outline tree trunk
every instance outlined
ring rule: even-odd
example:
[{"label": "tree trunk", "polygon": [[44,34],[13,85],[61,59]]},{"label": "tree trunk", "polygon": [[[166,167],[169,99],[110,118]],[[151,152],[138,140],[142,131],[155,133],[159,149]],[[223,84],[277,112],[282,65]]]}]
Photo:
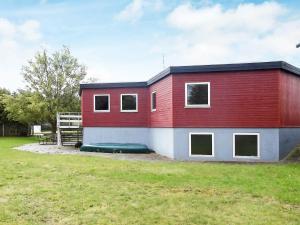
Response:
[{"label": "tree trunk", "polygon": [[32,125],[30,124],[26,125],[28,126],[27,132],[27,136],[31,136],[32,134]]},{"label": "tree trunk", "polygon": [[51,130],[52,134],[56,134],[57,128],[57,122],[56,121],[52,121],[50,122],[51,126]]}]

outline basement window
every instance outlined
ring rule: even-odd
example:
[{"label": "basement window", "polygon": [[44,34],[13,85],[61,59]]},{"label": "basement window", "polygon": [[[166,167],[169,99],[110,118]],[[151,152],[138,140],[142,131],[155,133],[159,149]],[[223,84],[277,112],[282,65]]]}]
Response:
[{"label": "basement window", "polygon": [[121,94],[121,112],[138,112],[138,95],[136,94]]},{"label": "basement window", "polygon": [[110,110],[110,95],[108,94],[97,94],[99,95],[94,95],[94,112],[109,112]]},{"label": "basement window", "polygon": [[151,95],[151,109],[152,113],[154,111],[156,111],[156,92],[152,92]]},{"label": "basement window", "polygon": [[190,133],[189,136],[189,155],[192,156],[200,156],[213,157],[214,155],[214,134],[212,133]]},{"label": "basement window", "polygon": [[233,156],[236,157],[244,157],[249,158],[254,157],[256,158],[260,156],[259,147],[259,134],[257,133],[234,133],[233,136]]},{"label": "basement window", "polygon": [[210,82],[202,82],[198,83],[186,83],[185,86],[185,107],[188,108],[206,108],[210,107]]}]

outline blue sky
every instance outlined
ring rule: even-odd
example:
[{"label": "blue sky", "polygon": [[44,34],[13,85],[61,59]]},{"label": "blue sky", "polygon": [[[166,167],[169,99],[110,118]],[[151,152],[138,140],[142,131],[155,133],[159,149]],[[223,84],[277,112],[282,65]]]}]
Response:
[{"label": "blue sky", "polygon": [[300,1],[242,1],[238,0],[226,1],[151,0],[122,0],[118,1],[102,0],[71,1],[47,0],[0,1],[0,59],[0,78],[0,86],[9,88],[13,90],[24,87],[24,83],[20,71],[22,65],[33,56],[36,51],[45,48],[50,52],[60,48],[64,45],[68,46],[76,57],[88,67],[88,76],[98,78],[100,82],[135,81],[142,81],[148,79],[163,69],[162,58],[165,54],[165,66],[178,65],[224,63],[284,60],[300,67],[300,49],[296,49],[295,45],[300,39]]}]

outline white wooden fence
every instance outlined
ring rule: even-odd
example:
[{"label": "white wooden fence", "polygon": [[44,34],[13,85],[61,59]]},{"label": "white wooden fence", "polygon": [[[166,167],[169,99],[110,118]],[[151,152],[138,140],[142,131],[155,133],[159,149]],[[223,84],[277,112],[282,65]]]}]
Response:
[{"label": "white wooden fence", "polygon": [[67,129],[73,130],[80,129],[81,129],[82,123],[82,117],[80,112],[66,112],[62,113],[57,113],[57,143],[60,147],[62,145],[62,141],[61,134],[62,129],[66,130]]}]

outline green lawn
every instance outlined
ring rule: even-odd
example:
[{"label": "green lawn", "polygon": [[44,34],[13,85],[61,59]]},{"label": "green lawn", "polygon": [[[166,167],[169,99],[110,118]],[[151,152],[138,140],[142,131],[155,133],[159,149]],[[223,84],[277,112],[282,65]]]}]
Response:
[{"label": "green lawn", "polygon": [[211,163],[158,162],[143,162],[121,161],[98,157],[73,156],[69,155],[43,155],[17,151],[11,148],[34,140],[29,138],[0,138],[0,224],[72,224],[171,224],[256,224],[300,224],[300,164],[233,164]]}]

